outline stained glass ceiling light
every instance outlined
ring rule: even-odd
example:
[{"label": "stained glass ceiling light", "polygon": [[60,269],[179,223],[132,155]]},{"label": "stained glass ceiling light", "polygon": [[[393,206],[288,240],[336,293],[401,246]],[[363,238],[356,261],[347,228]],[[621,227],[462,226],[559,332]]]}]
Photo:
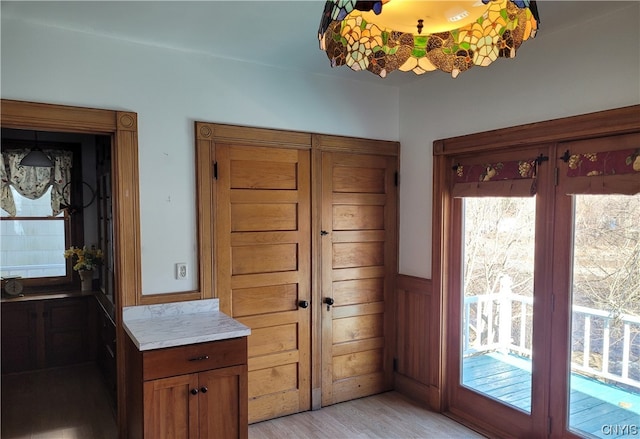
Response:
[{"label": "stained glass ceiling light", "polygon": [[384,78],[393,70],[412,71],[417,74],[438,70],[450,73],[453,78],[474,66],[487,66],[498,58],[513,58],[523,41],[535,37],[539,22],[536,1],[522,0],[427,1],[395,0],[364,1],[346,0],[330,0],[326,2],[318,33],[320,48],[326,52],[333,67],[345,65],[356,71],[367,70]]}]

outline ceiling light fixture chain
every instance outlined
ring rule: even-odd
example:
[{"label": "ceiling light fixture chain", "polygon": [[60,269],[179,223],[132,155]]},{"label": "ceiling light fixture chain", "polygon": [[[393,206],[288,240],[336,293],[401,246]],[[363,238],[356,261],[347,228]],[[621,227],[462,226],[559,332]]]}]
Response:
[{"label": "ceiling light fixture chain", "polygon": [[487,66],[498,58],[513,58],[523,41],[535,37],[539,22],[537,7],[535,1],[523,0],[493,0],[471,1],[457,0],[453,2],[428,1],[386,0],[373,1],[331,0],[326,2],[318,33],[320,48],[326,52],[333,67],[345,65],[356,71],[367,70],[383,78],[393,70],[412,71],[417,74],[438,70],[450,73],[454,77],[476,65]]}]

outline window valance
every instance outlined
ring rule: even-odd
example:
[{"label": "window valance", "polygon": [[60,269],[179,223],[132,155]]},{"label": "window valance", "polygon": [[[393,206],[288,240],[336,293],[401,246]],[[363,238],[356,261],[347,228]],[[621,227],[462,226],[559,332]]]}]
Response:
[{"label": "window valance", "polygon": [[541,162],[547,160],[547,157],[541,156],[535,159],[503,161],[494,163],[474,164],[467,165],[463,164],[456,164],[453,168],[455,175],[453,181],[452,196],[457,197],[475,197],[508,196],[524,197],[535,195],[537,188],[536,184],[537,168]]},{"label": "window valance", "polygon": [[52,215],[57,216],[61,211],[60,205],[70,198],[70,186],[73,155],[72,151],[48,149],[44,151],[51,159],[54,164],[53,168],[25,166],[20,165],[20,161],[30,151],[27,149],[3,150],[0,159],[0,207],[6,211],[10,216],[16,216],[16,209],[13,195],[10,188],[12,187],[21,195],[29,199],[37,199],[44,195],[52,185],[51,198]]},{"label": "window valance", "polygon": [[622,194],[631,195],[640,193],[640,134],[631,134],[608,139],[610,145],[620,148],[615,150],[601,150],[598,146],[598,141],[575,142],[570,144],[561,158],[564,163],[560,169],[566,176],[563,186],[566,194]]}]

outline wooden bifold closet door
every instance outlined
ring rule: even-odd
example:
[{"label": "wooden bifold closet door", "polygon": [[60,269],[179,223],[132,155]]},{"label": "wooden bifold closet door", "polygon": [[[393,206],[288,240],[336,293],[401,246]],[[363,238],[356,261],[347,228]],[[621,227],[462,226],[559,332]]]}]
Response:
[{"label": "wooden bifold closet door", "polygon": [[221,310],[250,327],[252,332],[248,339],[248,371],[249,423],[257,422],[392,389],[394,347],[392,294],[397,266],[397,143],[212,124],[197,123],[199,170],[198,188],[200,230],[210,229],[213,233],[202,246],[211,249],[213,256],[208,270]]}]

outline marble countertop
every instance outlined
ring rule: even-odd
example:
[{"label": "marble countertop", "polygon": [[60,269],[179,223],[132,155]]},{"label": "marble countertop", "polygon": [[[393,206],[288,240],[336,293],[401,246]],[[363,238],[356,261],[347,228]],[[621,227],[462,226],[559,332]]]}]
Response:
[{"label": "marble countertop", "polygon": [[123,308],[123,327],[137,348],[142,351],[241,337],[250,335],[250,328],[219,311],[219,299],[208,299],[164,304],[136,306]]}]

